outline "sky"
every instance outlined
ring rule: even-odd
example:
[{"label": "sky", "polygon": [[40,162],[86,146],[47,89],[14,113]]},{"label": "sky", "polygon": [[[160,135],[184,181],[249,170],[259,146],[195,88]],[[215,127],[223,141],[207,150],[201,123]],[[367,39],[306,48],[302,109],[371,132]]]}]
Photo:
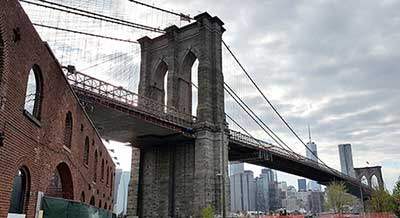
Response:
[{"label": "sky", "polygon": [[[368,0],[340,1],[328,0],[324,1],[260,0],[241,1],[237,0],[160,0],[142,1],[147,3],[193,16],[204,11],[220,18],[225,24],[226,32],[222,36],[263,91],[304,141],[308,139],[307,124],[311,126],[312,140],[316,142],[320,159],[333,168],[340,170],[338,143],[352,143],[354,167],[381,165],[387,189],[391,190],[400,175],[400,148],[398,141],[400,134],[400,71],[400,1],[385,0],[377,1]],[[231,65],[232,61],[225,54],[223,69],[225,79],[269,126],[296,152],[305,155],[305,149],[280,122],[239,70]],[[137,5],[126,7],[130,2],[122,0],[114,0],[120,4],[107,10],[116,11],[126,10],[132,21],[153,26],[161,19],[165,24],[174,23],[153,12],[153,19],[148,19]],[[119,61],[125,64],[132,59],[132,72],[128,77],[138,76],[139,51],[123,44],[118,46],[110,45],[105,49],[98,49],[101,44],[97,43],[96,57],[103,51],[114,52],[121,47],[132,52]],[[105,143],[109,148],[113,148],[122,168],[130,170],[130,147],[115,143]],[[85,72],[103,79],[126,87],[126,75],[118,71],[110,74],[109,69],[96,65],[108,72],[102,74],[98,73],[99,68],[92,68],[93,72]],[[256,137],[271,141],[265,134],[240,115],[227,98],[226,112],[235,115]],[[115,29],[103,25],[100,33],[115,34],[115,37],[129,37],[135,41],[138,36],[126,31],[122,34]],[[61,16],[64,20],[55,19],[60,26],[87,29],[92,22],[81,23],[78,27],[76,23]],[[296,186],[298,177],[279,172],[278,178]],[[81,47],[96,47],[91,40],[78,40]],[[92,63],[84,59],[88,63],[78,62],[74,63],[78,69],[88,68]],[[246,168],[254,171],[257,176],[261,168],[246,164]],[[43,19],[47,18],[38,13],[37,17]],[[78,3],[83,7],[89,4]],[[105,54],[100,58],[108,58]],[[62,52],[67,46],[63,45]]]},{"label": "sky", "polygon": [[[398,143],[400,135],[400,44],[400,1],[302,1],[280,0],[260,0],[242,1],[236,0],[204,1],[184,0],[165,1],[154,1],[155,5],[172,9],[193,15],[206,11],[224,21],[226,30],[223,37],[237,55],[243,64],[288,121],[303,139],[307,139],[307,123],[311,126],[312,138],[317,144],[320,158],[331,167],[340,169],[338,143],[352,143],[354,167],[359,167],[381,165],[387,188],[391,190],[400,175],[400,147]],[[289,134],[262,101],[254,99],[249,92],[246,102],[258,102],[254,106],[259,115],[270,124],[282,138],[293,146],[294,150],[305,155],[305,148]],[[287,180],[292,186],[297,184],[297,177],[279,173],[278,180]],[[224,78],[230,81],[243,81],[243,75],[239,75],[234,78]],[[253,170],[257,175],[261,169],[247,164],[246,168]]]}]

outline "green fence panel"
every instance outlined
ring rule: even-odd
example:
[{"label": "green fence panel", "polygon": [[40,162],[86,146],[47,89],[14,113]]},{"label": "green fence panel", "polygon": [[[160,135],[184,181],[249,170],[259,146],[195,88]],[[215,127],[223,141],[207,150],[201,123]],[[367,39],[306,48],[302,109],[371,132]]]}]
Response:
[{"label": "green fence panel", "polygon": [[42,200],[42,207],[44,218],[115,218],[116,215],[106,210],[98,208],[79,202],[64,199],[48,197],[44,196]]}]

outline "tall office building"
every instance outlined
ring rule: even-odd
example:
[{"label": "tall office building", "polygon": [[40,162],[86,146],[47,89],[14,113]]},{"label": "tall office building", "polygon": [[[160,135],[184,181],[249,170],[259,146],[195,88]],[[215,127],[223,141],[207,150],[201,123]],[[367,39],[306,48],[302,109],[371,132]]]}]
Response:
[{"label": "tall office building", "polygon": [[303,192],[307,191],[307,188],[306,179],[298,179],[298,190],[299,192]]},{"label": "tall office building", "polygon": [[255,207],[256,201],[256,185],[254,177],[253,172],[248,170],[244,170],[244,166],[243,162],[238,164],[230,164],[230,180],[231,202],[231,211],[235,212],[240,211],[250,211],[255,210],[256,206]]},{"label": "tall office building", "polygon": [[[306,153],[306,157],[311,160],[317,162],[318,162],[318,156],[317,147],[316,143],[312,141],[310,127],[308,126],[309,137],[309,141],[307,144]],[[321,186],[315,181],[310,180],[308,184],[308,187],[306,187],[306,190],[319,191],[321,190]],[[299,188],[300,190],[300,187]]]},{"label": "tall office building", "polygon": [[271,184],[275,182],[276,177],[274,173],[275,172],[270,169],[266,168],[264,168],[261,173],[259,177],[256,180],[256,206],[255,210],[260,211],[269,212],[270,208],[270,200],[271,188]]},{"label": "tall office building", "polygon": [[352,155],[351,144],[340,144],[339,146],[338,144],[340,160],[341,168],[341,172],[352,177],[355,177],[355,173],[353,163]]}]

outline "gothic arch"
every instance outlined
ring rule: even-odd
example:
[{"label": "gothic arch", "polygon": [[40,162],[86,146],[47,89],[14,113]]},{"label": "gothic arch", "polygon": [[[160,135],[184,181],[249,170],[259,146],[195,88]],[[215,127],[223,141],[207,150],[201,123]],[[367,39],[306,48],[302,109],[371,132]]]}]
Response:
[{"label": "gothic arch", "polygon": [[[193,75],[192,68],[196,60],[198,60],[198,56],[196,56],[192,49],[189,49],[185,54],[181,60],[180,65],[178,76],[178,91],[181,95],[178,95],[178,110],[183,112],[186,113],[192,113],[192,103],[194,98],[198,99],[197,98],[197,96],[193,96],[194,91],[192,73]],[[197,73],[198,75],[198,70]],[[196,114],[191,114],[194,115]]]},{"label": "gothic arch", "polygon": [[[368,183],[368,186],[372,188],[380,188],[378,189],[384,188],[384,184],[382,175],[381,166],[375,166],[371,167],[355,168],[354,167],[355,173],[357,178],[361,181],[361,178],[366,178]],[[373,179],[373,177],[377,179],[378,187],[373,187],[372,177]]]}]

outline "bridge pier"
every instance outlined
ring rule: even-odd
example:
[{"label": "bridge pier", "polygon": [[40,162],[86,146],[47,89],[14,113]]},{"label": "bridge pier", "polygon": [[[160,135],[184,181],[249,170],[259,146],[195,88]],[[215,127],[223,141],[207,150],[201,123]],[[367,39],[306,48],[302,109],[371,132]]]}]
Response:
[{"label": "bridge pier", "polygon": [[[136,173],[133,179],[131,187],[138,186],[137,211],[138,217],[201,217],[202,210],[208,207],[212,207],[215,214],[225,217],[229,203],[228,158],[228,146],[227,129],[224,110],[224,81],[222,71],[222,35],[225,30],[221,20],[206,13],[195,16],[196,22],[181,28],[174,26],[166,28],[166,34],[152,39],[145,37],[138,40],[141,46],[141,58],[139,92],[139,103],[144,105],[147,99],[161,103],[167,98],[167,110],[160,111],[160,115],[172,113],[176,110],[182,114],[180,118],[189,122],[196,138],[178,142],[161,132],[151,136],[161,140],[139,144],[140,152],[140,170],[138,182],[136,182]],[[199,62],[198,73],[198,104],[196,121],[191,115],[186,113],[192,108],[192,100],[191,68],[197,58]],[[131,188],[130,202],[135,203],[134,197],[135,191]],[[167,89],[164,91],[164,80],[167,74]]]}]

